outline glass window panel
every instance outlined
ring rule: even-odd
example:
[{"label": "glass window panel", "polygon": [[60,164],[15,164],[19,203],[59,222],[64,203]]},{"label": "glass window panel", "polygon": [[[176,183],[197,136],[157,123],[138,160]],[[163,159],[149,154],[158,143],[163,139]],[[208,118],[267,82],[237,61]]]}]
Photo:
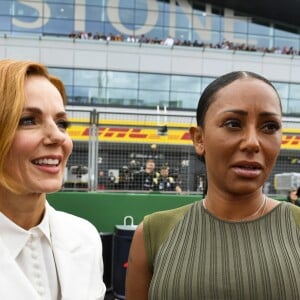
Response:
[{"label": "glass window panel", "polygon": [[[10,1],[0,1],[0,15],[3,16],[7,16],[11,15],[11,5],[12,5]],[[2,19],[1,21],[3,22]]]},{"label": "glass window panel", "polygon": [[146,23],[147,17],[147,11],[143,10],[136,10],[135,13],[135,18],[134,16],[135,21],[135,25],[144,25]]},{"label": "glass window panel", "polygon": [[262,48],[267,48],[271,49],[273,46],[273,40],[271,39],[267,36],[261,36],[249,35],[247,38],[247,45],[259,47],[258,48],[264,47]]},{"label": "glass window panel", "polygon": [[248,28],[247,23],[247,22],[244,18],[242,19],[236,18],[234,21],[233,26],[234,24],[234,32],[239,33],[246,33]]},{"label": "glass window panel", "polygon": [[68,36],[73,30],[74,25],[74,21],[65,19],[66,20],[56,19],[51,19],[43,28],[43,33],[48,34],[54,35],[58,35],[59,34]]},{"label": "glass window panel", "polygon": [[93,21],[91,22],[87,21],[86,24],[86,32],[91,32],[93,35],[94,37],[95,33],[99,33],[101,35],[103,32],[104,34],[104,22],[99,22]]},{"label": "glass window panel", "polygon": [[282,50],[283,50],[285,47],[287,51],[291,46],[294,49],[292,50],[297,50],[299,47],[299,41],[298,39],[280,38],[276,38],[275,36],[274,43],[275,47],[277,47]]},{"label": "glass window panel", "polygon": [[96,87],[100,84],[101,80],[100,76],[99,71],[89,70],[82,70],[78,69],[74,71],[74,85],[77,86],[92,86]]},{"label": "glass window panel", "polygon": [[106,78],[107,76],[106,81],[107,87],[124,88],[128,88],[137,89],[138,87],[138,74],[134,73],[121,72],[117,72],[107,71]]},{"label": "glass window panel", "polygon": [[[53,5],[52,3],[51,8],[51,15],[57,19],[73,19],[74,17],[74,7],[73,5],[61,4]],[[81,8],[76,8],[79,9]]]},{"label": "glass window panel", "polygon": [[106,97],[109,99],[122,99],[123,102],[127,101],[129,103],[130,101],[128,100],[136,100],[137,98],[138,91],[133,89],[129,89],[113,88],[108,88],[107,91]]},{"label": "glass window panel", "polygon": [[199,98],[199,92],[197,93],[177,92],[171,92],[170,100],[169,105],[170,103],[170,107],[176,108],[191,109],[196,109],[197,107],[198,102]]},{"label": "glass window panel", "polygon": [[193,39],[192,30],[179,28],[176,28],[174,29],[176,33],[175,36],[175,38],[180,40],[181,42],[188,41],[192,41]]},{"label": "glass window panel", "polygon": [[220,30],[221,26],[221,20],[222,20],[220,16],[213,15],[209,14],[207,14],[204,12],[197,12],[199,13],[194,13],[193,17],[192,26],[195,29],[208,30],[206,31],[215,30]]},{"label": "glass window panel", "polygon": [[[60,3],[73,4],[74,2],[74,0],[49,0],[46,2],[50,4],[51,3]],[[39,0],[35,0],[37,1]]]},{"label": "glass window panel", "polygon": [[86,9],[86,15],[88,16],[87,21],[100,21],[104,22],[106,20],[105,18],[106,12],[104,7],[91,6],[87,6]]},{"label": "glass window panel", "polygon": [[68,103],[72,100],[73,94],[73,85],[65,85],[66,93],[67,97],[67,101]]},{"label": "glass window panel", "polygon": [[150,74],[140,74],[140,89],[160,90],[169,91],[170,87],[170,78],[168,75]]},{"label": "glass window panel", "polygon": [[283,114],[287,114],[288,112],[288,100],[285,98],[283,98],[281,99],[282,107]]},{"label": "glass window panel", "polygon": [[39,11],[33,7],[36,5],[36,2],[29,1],[27,2],[29,5],[24,4],[17,1],[13,1],[12,11],[12,15],[17,16],[25,16],[30,17],[28,16],[36,17],[40,17],[39,15]]},{"label": "glass window panel", "polygon": [[170,15],[170,16],[168,17],[175,18],[176,22],[176,26],[179,27],[183,28],[187,28],[191,27],[191,23],[192,17],[191,15],[187,15],[182,13],[176,13],[175,16]]},{"label": "glass window panel", "polygon": [[[87,6],[91,5],[106,6],[107,4],[107,0],[85,0],[87,5],[89,5]],[[73,2],[75,1],[73,0],[68,0]]]},{"label": "glass window panel", "polygon": [[197,40],[200,43],[204,43],[208,44],[211,43],[212,37],[212,33],[211,31],[196,29],[198,30],[193,30],[192,34],[193,38],[192,37],[193,41]]},{"label": "glass window panel", "polygon": [[[212,26],[211,30],[221,30],[222,22],[223,17],[216,15],[212,15],[210,16],[206,16],[211,18],[211,22]],[[208,27],[207,29],[209,29]]]},{"label": "glass window panel", "polygon": [[171,78],[171,91],[179,91],[196,92],[199,96],[200,91],[201,81],[200,77],[181,76],[173,75]]},{"label": "glass window panel", "polygon": [[223,38],[222,40],[221,33],[217,31],[213,31],[212,33],[211,31],[211,40],[209,41],[205,41],[208,43],[213,43],[211,44],[216,45],[221,42],[222,42]]},{"label": "glass window panel", "polygon": [[[14,31],[24,32],[37,33],[41,33],[43,27],[33,28],[27,28],[27,26],[26,25],[22,27],[16,26],[11,24],[13,32]],[[22,22],[26,24],[26,23],[30,25],[29,27],[36,23],[36,17],[28,17],[22,16],[24,17],[16,17],[19,22]]]},{"label": "glass window panel", "polygon": [[120,9],[119,18],[120,16],[121,23],[125,23],[134,24],[135,22],[134,13],[135,11],[131,9]]},{"label": "glass window panel", "polygon": [[72,101],[76,101],[78,103],[83,103],[81,104],[88,103],[93,104],[106,103],[107,101],[107,92],[105,88],[89,87],[77,86],[73,86],[73,91],[69,91],[72,93],[68,94],[68,95],[72,96]]},{"label": "glass window panel", "polygon": [[[152,10],[157,7],[157,5],[153,6],[155,5],[150,5],[152,4],[148,2],[150,1],[140,0],[135,0],[135,5],[136,9]],[[161,9],[162,11],[162,8]]]},{"label": "glass window panel", "polygon": [[299,39],[299,34],[285,30],[279,29],[274,29],[274,36],[277,37],[275,36],[281,37],[293,39]]},{"label": "glass window panel", "polygon": [[139,96],[138,98],[143,101],[144,105],[144,106],[148,106],[155,107],[158,105],[168,105],[169,99],[169,92],[158,91],[140,90],[139,91]]},{"label": "glass window panel", "polygon": [[158,26],[153,28],[151,27],[149,27],[149,31],[145,33],[148,38],[155,39],[161,39],[165,38],[164,29],[163,27]]},{"label": "glass window panel", "polygon": [[261,35],[268,35],[269,37],[271,30],[270,32],[270,27],[265,25],[256,24],[256,23],[249,22],[248,26],[248,30],[250,34]]},{"label": "glass window panel", "polygon": [[8,17],[4,16],[1,16],[0,19],[0,31],[10,31],[11,29],[11,21],[12,23],[11,17],[7,16]]},{"label": "glass window panel", "polygon": [[118,4],[120,8],[127,8],[134,9],[135,7],[135,1],[137,0],[128,0],[124,1],[118,1],[119,4]]},{"label": "glass window panel", "polygon": [[300,84],[290,84],[290,97],[288,98],[296,99],[300,99]]},{"label": "glass window panel", "polygon": [[282,100],[284,98],[288,98],[289,92],[289,85],[287,83],[273,82],[272,83],[278,92]]},{"label": "glass window panel", "polygon": [[288,113],[295,114],[299,114],[300,112],[300,100],[299,98],[296,100],[291,100],[291,98],[288,102]]},{"label": "glass window panel", "polygon": [[[111,33],[111,34],[115,35],[119,34],[119,31],[116,29],[115,28],[111,23],[107,22],[105,24],[104,31],[106,34],[107,35]],[[123,24],[120,26],[124,26]]]},{"label": "glass window panel", "polygon": [[54,68],[49,67],[49,72],[53,75],[58,77],[63,81],[65,85],[72,85],[73,83],[73,70],[70,69]]},{"label": "glass window panel", "polygon": [[[202,77],[202,81],[201,92],[201,94],[204,90],[215,78],[211,77]],[[200,99],[200,96],[199,97]]]}]

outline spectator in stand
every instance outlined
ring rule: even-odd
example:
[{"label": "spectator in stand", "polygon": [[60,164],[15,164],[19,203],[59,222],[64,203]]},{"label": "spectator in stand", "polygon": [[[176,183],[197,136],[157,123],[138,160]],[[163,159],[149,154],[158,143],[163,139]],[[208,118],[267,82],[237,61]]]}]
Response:
[{"label": "spectator in stand", "polygon": [[154,180],[155,182],[155,190],[163,192],[164,191],[176,191],[177,193],[181,193],[181,188],[177,182],[176,182],[175,178],[169,175],[169,167],[165,165],[160,168],[159,176]]},{"label": "spectator in stand", "polygon": [[106,41],[107,39],[107,35],[106,37],[105,33],[101,33],[100,37],[100,41]]},{"label": "spectator in stand", "polygon": [[172,48],[174,44],[174,39],[170,36],[168,36],[165,40],[163,44],[164,44],[164,46]]},{"label": "spectator in stand", "polygon": [[100,38],[100,34],[97,32],[96,32],[93,37],[94,40],[99,40]]},{"label": "spectator in stand", "polygon": [[155,180],[158,175],[155,170],[155,161],[152,159],[148,159],[146,162],[145,169],[140,172],[135,174],[134,176],[133,183],[134,189],[139,190],[153,191],[155,186]]}]

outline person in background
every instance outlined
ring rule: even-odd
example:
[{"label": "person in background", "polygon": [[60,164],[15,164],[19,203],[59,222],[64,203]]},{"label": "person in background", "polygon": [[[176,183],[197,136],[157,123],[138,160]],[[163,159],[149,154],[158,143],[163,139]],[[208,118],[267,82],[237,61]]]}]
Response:
[{"label": "person in background", "polygon": [[180,185],[176,182],[175,178],[169,175],[169,167],[165,165],[160,168],[160,170],[159,175],[154,182],[155,182],[155,190],[163,192],[164,191],[176,191],[177,193],[181,193],[182,190],[181,189]]},{"label": "person in background", "polygon": [[107,185],[107,177],[105,176],[105,172],[103,170],[99,170],[98,175],[98,180],[97,178],[98,183],[98,187],[97,185],[98,190],[105,190]]},{"label": "person in background", "polygon": [[115,176],[113,171],[109,171],[108,177],[107,180],[107,188],[110,189],[114,189],[116,188],[116,184],[117,180],[116,176]]},{"label": "person in background", "polygon": [[152,159],[148,159],[146,162],[145,167],[141,172],[137,173],[134,175],[133,184],[134,188],[138,190],[151,191],[153,191],[155,187],[155,179],[156,179],[158,175],[155,170],[155,161]]},{"label": "person in background", "polygon": [[296,206],[300,206],[300,201],[297,194],[297,189],[295,188],[291,188],[293,189],[289,190],[287,197],[287,201],[296,205]]},{"label": "person in background", "polygon": [[208,85],[201,95],[197,110],[197,126],[191,128],[190,133],[197,155],[201,157],[206,166],[207,178],[207,192],[204,199],[182,207],[154,213],[145,217],[136,230],[131,245],[126,280],[126,300],[162,299],[166,300],[205,299],[224,299],[237,300],[244,299],[267,300],[300,299],[300,208],[284,201],[280,202],[265,195],[262,188],[271,173],[280,151],[282,136],[282,109],[280,97],[272,84],[265,78],[253,72],[236,71],[221,76]]},{"label": "person in background", "polygon": [[42,299],[103,300],[105,295],[105,287],[103,280],[102,244],[99,234],[95,227],[87,221],[67,213],[57,211],[48,204],[45,193],[53,193],[61,188],[66,164],[73,147],[71,139],[67,133],[69,123],[65,109],[66,95],[63,83],[57,78],[50,75],[45,66],[38,63],[27,61],[1,60],[0,66],[0,175],[0,299],[26,299],[35,300]]}]

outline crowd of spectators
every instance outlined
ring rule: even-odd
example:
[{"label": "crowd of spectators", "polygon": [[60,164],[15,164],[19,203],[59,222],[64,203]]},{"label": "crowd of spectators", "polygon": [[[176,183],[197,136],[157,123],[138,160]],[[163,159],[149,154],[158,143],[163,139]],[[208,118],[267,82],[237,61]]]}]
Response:
[{"label": "crowd of spectators", "polygon": [[300,50],[296,50],[291,46],[286,46],[282,48],[278,47],[266,48],[268,47],[258,47],[254,45],[249,45],[245,43],[234,43],[229,41],[225,39],[221,42],[216,44],[208,43],[201,42],[197,40],[192,41],[190,40],[185,40],[175,39],[169,35],[166,39],[150,38],[143,35],[138,37],[130,34],[127,38],[122,35],[114,35],[111,33],[107,35],[104,33],[100,33],[96,32],[94,35],[92,32],[72,32],[69,36],[70,38],[77,39],[96,40],[109,42],[112,41],[119,41],[119,42],[155,44],[166,46],[171,48],[175,46],[182,46],[206,48],[217,49],[222,49],[234,51],[243,51],[256,52],[269,53],[291,55],[300,55]]},{"label": "crowd of spectators", "polygon": [[148,159],[145,163],[145,165],[140,168],[137,165],[135,161],[130,163],[129,166],[124,166],[118,171],[118,175],[111,170],[108,170],[106,175],[104,170],[100,170],[98,176],[98,190],[139,190],[151,192],[175,192],[179,193],[182,191],[180,182],[180,178],[178,172],[170,168],[168,164],[162,164],[158,170],[156,167],[155,161],[152,159]]}]

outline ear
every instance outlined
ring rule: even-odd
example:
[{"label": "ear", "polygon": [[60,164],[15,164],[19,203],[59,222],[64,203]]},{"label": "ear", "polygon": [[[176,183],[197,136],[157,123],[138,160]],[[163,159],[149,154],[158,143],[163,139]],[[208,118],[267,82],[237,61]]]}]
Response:
[{"label": "ear", "polygon": [[204,156],[205,152],[204,141],[204,136],[203,129],[200,127],[191,127],[189,130],[189,132],[197,154],[200,156]]}]

